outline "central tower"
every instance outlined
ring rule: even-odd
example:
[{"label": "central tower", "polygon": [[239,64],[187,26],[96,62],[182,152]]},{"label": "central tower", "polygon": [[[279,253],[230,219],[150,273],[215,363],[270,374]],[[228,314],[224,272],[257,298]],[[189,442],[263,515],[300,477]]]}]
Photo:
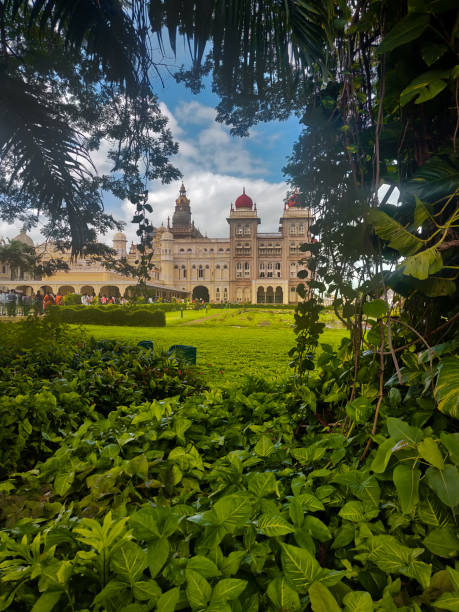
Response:
[{"label": "central tower", "polygon": [[191,216],[190,200],[187,198],[186,191],[184,184],[182,183],[179,192],[179,196],[176,200],[175,210],[172,219],[172,227],[169,228],[174,238],[198,238],[202,237],[201,233],[195,227],[192,221]]}]

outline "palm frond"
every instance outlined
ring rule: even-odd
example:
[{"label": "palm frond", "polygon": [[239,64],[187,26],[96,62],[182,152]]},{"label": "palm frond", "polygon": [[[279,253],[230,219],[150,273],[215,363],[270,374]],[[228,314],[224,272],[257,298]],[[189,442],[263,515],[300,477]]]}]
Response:
[{"label": "palm frond", "polygon": [[[29,29],[37,27],[45,38],[50,29],[57,31],[63,35],[68,45],[78,49],[84,48],[89,55],[98,59],[108,80],[124,84],[133,93],[137,90],[139,83],[139,70],[143,67],[149,67],[148,50],[142,41],[139,29],[134,22],[133,14],[126,11],[125,3],[119,0],[5,0],[3,10],[3,19],[10,19],[21,15]],[[142,2],[132,2],[140,12]],[[148,78],[144,73],[141,78]]]},{"label": "palm frond", "polygon": [[195,65],[200,64],[206,47],[210,42],[215,66],[224,65],[228,75],[234,75],[239,68],[251,68],[254,75],[264,75],[268,66],[275,66],[276,70],[288,70],[294,67],[304,67],[323,62],[328,40],[332,0],[286,0],[282,1],[236,0],[229,2],[222,0],[151,0],[149,10],[151,27],[162,45],[162,29],[167,28],[171,47],[175,53],[177,29],[188,40]]}]

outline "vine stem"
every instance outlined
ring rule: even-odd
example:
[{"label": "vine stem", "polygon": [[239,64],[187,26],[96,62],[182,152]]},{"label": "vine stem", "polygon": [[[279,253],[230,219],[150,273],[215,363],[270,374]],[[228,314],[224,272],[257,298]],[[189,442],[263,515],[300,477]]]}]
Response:
[{"label": "vine stem", "polygon": [[376,407],[371,433],[361,457],[358,463],[362,463],[367,455],[374,435],[375,435],[381,406],[384,394],[383,392],[384,388],[384,348],[385,342],[384,325],[381,319],[380,322],[380,348],[379,352],[380,356],[379,383],[379,388],[378,401]]}]

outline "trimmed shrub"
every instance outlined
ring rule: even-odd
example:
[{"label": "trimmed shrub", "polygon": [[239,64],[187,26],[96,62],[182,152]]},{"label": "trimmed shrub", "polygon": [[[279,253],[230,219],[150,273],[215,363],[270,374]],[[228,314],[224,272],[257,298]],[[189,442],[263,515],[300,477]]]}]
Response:
[{"label": "trimmed shrub", "polygon": [[133,308],[128,308],[121,306],[112,305],[112,308],[100,307],[83,307],[81,308],[53,307],[49,309],[48,316],[53,322],[62,323],[108,325],[131,326],[141,326],[162,327],[166,325],[166,320],[164,311],[159,309],[153,310]]},{"label": "trimmed shrub", "polygon": [[65,305],[82,305],[81,302],[81,294],[72,293],[63,297],[63,301]]}]

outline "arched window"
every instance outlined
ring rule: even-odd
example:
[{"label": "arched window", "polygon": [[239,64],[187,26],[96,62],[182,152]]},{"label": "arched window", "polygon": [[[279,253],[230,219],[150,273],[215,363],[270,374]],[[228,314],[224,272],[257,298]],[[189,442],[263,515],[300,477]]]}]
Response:
[{"label": "arched window", "polygon": [[212,249],[211,247],[210,252],[213,253],[214,251],[213,247]]},{"label": "arched window", "polygon": [[298,230],[299,234],[303,234],[304,232],[304,228],[303,224],[300,224]]},{"label": "arched window", "polygon": [[244,233],[245,235],[249,235],[251,232],[250,233],[250,228],[249,224],[245,224],[244,229]]},{"label": "arched window", "polygon": [[242,225],[239,224],[236,229],[236,234],[241,234],[243,233],[243,229]]},{"label": "arched window", "polygon": [[218,263],[216,266],[216,269],[220,269],[220,265]]},{"label": "arched window", "polygon": [[199,265],[198,274],[198,278],[203,278],[203,271],[204,273],[202,265]]},{"label": "arched window", "polygon": [[226,264],[222,267],[225,269],[229,268],[228,267]]},{"label": "arched window", "polygon": [[219,248],[218,251],[219,252],[224,252],[224,249],[223,248]]},{"label": "arched window", "polygon": [[295,225],[291,225],[290,228],[290,234],[296,234],[296,227]]},{"label": "arched window", "polygon": [[179,252],[182,253],[186,251],[182,248],[180,248]]},{"label": "arched window", "polygon": [[190,248],[188,248],[187,251],[188,253],[192,253],[192,249]]}]

